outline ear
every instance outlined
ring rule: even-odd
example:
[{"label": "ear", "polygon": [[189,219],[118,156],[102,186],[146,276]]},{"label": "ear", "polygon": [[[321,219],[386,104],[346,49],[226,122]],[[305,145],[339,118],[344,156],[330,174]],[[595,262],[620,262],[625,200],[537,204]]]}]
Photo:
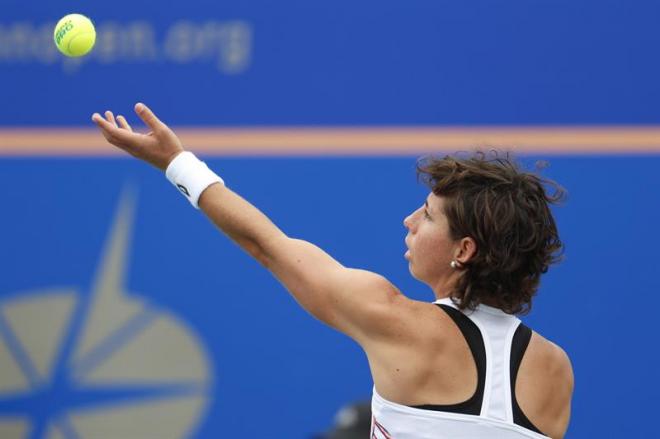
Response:
[{"label": "ear", "polygon": [[459,240],[454,259],[461,264],[465,264],[471,260],[475,256],[477,251],[477,247],[476,243],[474,239],[470,237],[464,237]]}]

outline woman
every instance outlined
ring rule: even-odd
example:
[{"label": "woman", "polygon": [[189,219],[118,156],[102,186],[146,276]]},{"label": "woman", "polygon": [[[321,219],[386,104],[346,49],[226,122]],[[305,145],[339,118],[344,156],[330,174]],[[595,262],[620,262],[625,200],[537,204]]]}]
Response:
[{"label": "woman", "polygon": [[345,267],[310,242],[288,237],[257,209],[225,186],[222,180],[189,152],[185,152],[177,136],[143,104],[136,104],[135,111],[152,131],[146,135],[134,133],[124,117],[105,112],[105,118],[95,113],[92,118],[110,143],[166,172],[167,177],[197,208],[201,208],[214,224],[275,275],[305,309],[319,319],[354,339],[366,352],[374,381],[372,438],[417,439],[446,438],[562,438],[567,428],[574,380],[569,359],[561,349],[521,324],[514,314],[528,309],[542,274],[555,259],[562,246],[548,204],[562,195],[548,196],[539,177],[519,171],[507,158],[491,158],[478,153],[468,158],[429,159],[419,165],[419,173],[432,189],[422,206],[405,219],[407,254],[411,274],[434,290],[435,303],[412,301],[380,274]]}]

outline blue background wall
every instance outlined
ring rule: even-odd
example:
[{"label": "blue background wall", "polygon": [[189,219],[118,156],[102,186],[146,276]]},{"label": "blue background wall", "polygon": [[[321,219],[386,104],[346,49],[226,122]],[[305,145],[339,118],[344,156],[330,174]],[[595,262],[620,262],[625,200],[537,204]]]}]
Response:
[{"label": "blue background wall", "polygon": [[[126,109],[138,99],[152,104],[167,119],[182,125],[221,124],[462,124],[485,123],[510,124],[556,124],[657,123],[660,66],[654,54],[660,42],[656,21],[660,7],[655,1],[486,0],[457,2],[441,0],[326,2],[248,0],[240,2],[193,1],[165,3],[152,0],[91,5],[81,1],[59,2],[4,0],[2,41],[15,43],[0,58],[3,85],[0,100],[14,104],[3,110],[2,124],[52,124],[81,125],[91,112],[109,107]],[[101,34],[94,53],[81,61],[65,62],[50,44],[54,22],[73,10],[93,17]],[[208,23],[241,35],[233,45],[220,37],[209,37],[203,30]],[[7,30],[20,23],[36,32],[30,37]],[[216,67],[226,53],[234,53],[233,69]],[[181,30],[181,22],[198,26],[197,32]],[[136,37],[135,24],[143,23],[142,39]],[[200,33],[207,36],[206,43],[191,43]]]},{"label": "blue background wall", "polygon": [[[89,126],[90,113],[107,109],[127,112],[138,99],[148,103],[169,123],[194,126],[334,125],[570,125],[657,124],[660,68],[656,52],[660,39],[656,23],[660,10],[658,2],[576,1],[380,1],[313,3],[299,1],[181,2],[171,5],[150,1],[89,6],[89,2],[21,2],[12,0],[4,2],[0,30],[0,127]],[[368,397],[372,387],[366,361],[356,344],[305,315],[272,277],[221,236],[153,170],[130,159],[0,157],[0,268],[0,299],[14,297],[17,291],[74,284],[87,294],[124,187],[137,189],[137,208],[127,284],[131,290],[177,315],[197,331],[210,353],[216,377],[209,412],[197,429],[196,437],[303,438],[328,427],[334,411],[344,402]],[[620,155],[569,155],[552,157],[545,174],[563,184],[571,193],[566,205],[555,210],[566,248],[566,260],[548,273],[527,323],[568,350],[577,375],[573,417],[568,437],[650,437],[658,384],[655,317],[660,289],[658,247],[660,155],[626,156],[624,143]],[[422,201],[426,190],[415,182],[415,157],[379,157],[377,150],[372,157],[350,158],[263,157],[259,158],[211,158],[210,163],[233,188],[260,207],[289,234],[315,242],[345,264],[383,273],[412,298],[431,300],[430,292],[410,278],[403,256],[403,218]],[[60,58],[50,44],[52,26],[62,14],[80,11],[95,19],[101,39],[94,53],[78,62]],[[120,39],[123,31],[143,36],[143,52],[130,52],[136,41]],[[211,30],[200,37],[181,20]],[[197,49],[183,50],[196,38],[203,38]],[[539,156],[527,156],[522,161],[531,166]],[[0,411],[13,408],[0,400]]]}]

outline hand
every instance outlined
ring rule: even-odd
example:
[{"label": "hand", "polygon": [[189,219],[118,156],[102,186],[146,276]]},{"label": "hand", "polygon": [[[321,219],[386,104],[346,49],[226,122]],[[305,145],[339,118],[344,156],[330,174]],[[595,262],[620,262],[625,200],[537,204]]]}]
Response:
[{"label": "hand", "polygon": [[146,105],[139,103],[135,105],[135,111],[151,131],[147,135],[134,132],[123,116],[119,115],[116,121],[112,112],[106,110],[104,119],[98,112],[93,114],[92,119],[98,126],[107,141],[134,156],[164,171],[171,161],[180,153],[184,151],[182,144],[174,132],[166,125],[158,119]]}]

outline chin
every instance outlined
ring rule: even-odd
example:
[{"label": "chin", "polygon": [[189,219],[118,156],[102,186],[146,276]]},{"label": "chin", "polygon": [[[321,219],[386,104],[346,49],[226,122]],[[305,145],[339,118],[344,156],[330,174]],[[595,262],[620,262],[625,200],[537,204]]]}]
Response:
[{"label": "chin", "polygon": [[420,280],[419,276],[416,273],[411,262],[409,262],[409,271],[412,277],[417,280]]}]

